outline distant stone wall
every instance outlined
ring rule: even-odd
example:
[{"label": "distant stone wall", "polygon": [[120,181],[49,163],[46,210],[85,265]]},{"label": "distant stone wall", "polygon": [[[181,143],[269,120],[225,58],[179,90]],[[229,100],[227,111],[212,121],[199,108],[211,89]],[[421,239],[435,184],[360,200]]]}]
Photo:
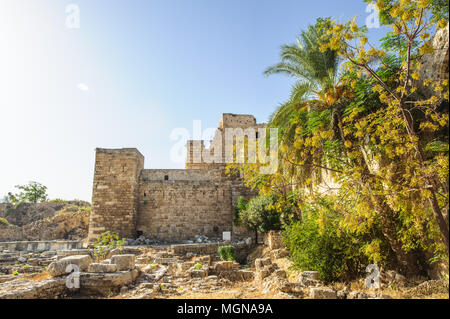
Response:
[{"label": "distant stone wall", "polygon": [[231,186],[230,182],[204,181],[172,181],[140,181],[140,198],[137,230],[141,232],[148,238],[161,239],[172,241],[183,240],[193,240],[195,235],[205,235],[209,237],[222,237],[222,231],[232,231],[232,208]]},{"label": "distant stone wall", "polygon": [[31,252],[57,251],[62,250],[80,249],[82,246],[82,241],[16,241],[12,242],[0,242],[0,251],[8,250],[10,252],[20,251]]}]

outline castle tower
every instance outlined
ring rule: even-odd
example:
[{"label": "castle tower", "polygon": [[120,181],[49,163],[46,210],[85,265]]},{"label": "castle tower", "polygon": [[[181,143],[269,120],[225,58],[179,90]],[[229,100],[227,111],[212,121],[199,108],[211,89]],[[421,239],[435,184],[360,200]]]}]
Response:
[{"label": "castle tower", "polygon": [[91,241],[100,234],[106,231],[110,231],[122,237],[130,238],[135,236],[136,230],[139,189],[139,177],[144,165],[144,157],[136,148],[116,149],[104,149],[96,148],[96,155],[92,201],[92,211],[90,217],[90,223],[88,240]]}]

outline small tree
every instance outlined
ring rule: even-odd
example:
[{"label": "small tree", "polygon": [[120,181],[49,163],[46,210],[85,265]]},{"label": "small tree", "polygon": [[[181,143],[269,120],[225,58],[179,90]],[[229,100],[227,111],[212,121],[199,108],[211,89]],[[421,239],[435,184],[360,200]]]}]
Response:
[{"label": "small tree", "polygon": [[241,224],[249,230],[254,231],[255,235],[255,242],[258,243],[258,231],[264,233],[265,233],[271,230],[279,230],[281,227],[280,215],[273,208],[273,199],[268,196],[261,196],[261,195],[250,200],[246,206],[246,209],[240,212],[239,216],[239,220]]},{"label": "small tree", "polygon": [[18,204],[25,203],[35,203],[47,201],[48,197],[46,191],[47,191],[47,187],[37,182],[30,181],[27,185],[20,185],[14,186],[22,192],[16,194],[8,193],[8,201],[17,206]]}]

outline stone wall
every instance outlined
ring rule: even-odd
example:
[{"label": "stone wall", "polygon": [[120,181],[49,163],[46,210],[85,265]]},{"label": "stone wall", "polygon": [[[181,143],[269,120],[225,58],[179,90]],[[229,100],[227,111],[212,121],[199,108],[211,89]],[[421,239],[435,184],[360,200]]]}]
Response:
[{"label": "stone wall", "polygon": [[10,252],[20,251],[31,252],[57,251],[63,250],[80,249],[82,246],[82,241],[16,241],[12,242],[0,242],[0,251],[8,250]]},{"label": "stone wall", "polygon": [[172,181],[140,181],[140,194],[139,213],[137,230],[141,232],[148,238],[174,241],[181,240],[193,240],[195,235],[205,235],[209,237],[221,237],[223,231],[232,231],[232,218],[231,183],[224,181]]},{"label": "stone wall", "polygon": [[139,184],[138,179],[144,164],[144,158],[137,149],[97,149],[93,187],[92,212],[90,217],[89,238],[91,240],[103,232],[108,230],[119,234],[123,237],[135,237],[136,233],[137,209],[138,204]]},{"label": "stone wall", "polygon": [[222,170],[214,169],[208,170],[192,169],[186,170],[188,169],[145,169],[141,172],[140,181],[163,181],[167,179],[169,181],[201,181],[220,180],[224,177]]}]

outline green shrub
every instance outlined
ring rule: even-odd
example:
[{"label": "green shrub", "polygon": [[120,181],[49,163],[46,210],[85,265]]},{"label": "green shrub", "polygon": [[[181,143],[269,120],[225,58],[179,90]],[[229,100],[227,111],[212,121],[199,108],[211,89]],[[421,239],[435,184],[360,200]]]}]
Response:
[{"label": "green shrub", "polygon": [[18,276],[20,274],[16,271],[14,272],[13,273],[14,276]]},{"label": "green shrub", "polygon": [[10,225],[8,221],[4,218],[0,217],[0,225],[4,225],[8,226]]},{"label": "green shrub", "polygon": [[225,246],[221,246],[218,248],[218,252],[220,256],[223,261],[234,261],[236,257],[235,256],[235,247],[231,245],[227,245]]},{"label": "green shrub", "polygon": [[48,202],[53,203],[61,203],[65,204],[69,202],[66,200],[61,199],[57,198],[58,199],[53,199]]},{"label": "green shrub", "polygon": [[330,209],[317,209],[320,204],[316,206],[311,206],[304,208],[303,220],[294,222],[286,227],[284,232],[282,232],[284,243],[288,249],[295,269],[306,271],[318,271],[320,279],[329,282],[340,280],[348,280],[353,279],[364,273],[365,267],[369,264],[369,260],[364,254],[364,246],[366,242],[359,236],[357,236],[341,228],[339,224],[342,217],[336,212]]},{"label": "green shrub", "polygon": [[198,263],[193,267],[197,270],[201,270],[203,266],[202,264]]},{"label": "green shrub", "polygon": [[243,197],[239,197],[237,201],[237,205],[234,207],[233,214],[233,224],[236,226],[240,226],[241,222],[240,221],[240,216],[241,212],[245,211],[247,206],[247,202]]},{"label": "green shrub", "polygon": [[102,260],[106,258],[108,252],[116,248],[121,248],[125,242],[125,238],[120,239],[119,236],[109,231],[107,231],[98,236],[95,240],[92,246],[89,247],[89,252],[93,251],[94,256],[96,260]]}]

